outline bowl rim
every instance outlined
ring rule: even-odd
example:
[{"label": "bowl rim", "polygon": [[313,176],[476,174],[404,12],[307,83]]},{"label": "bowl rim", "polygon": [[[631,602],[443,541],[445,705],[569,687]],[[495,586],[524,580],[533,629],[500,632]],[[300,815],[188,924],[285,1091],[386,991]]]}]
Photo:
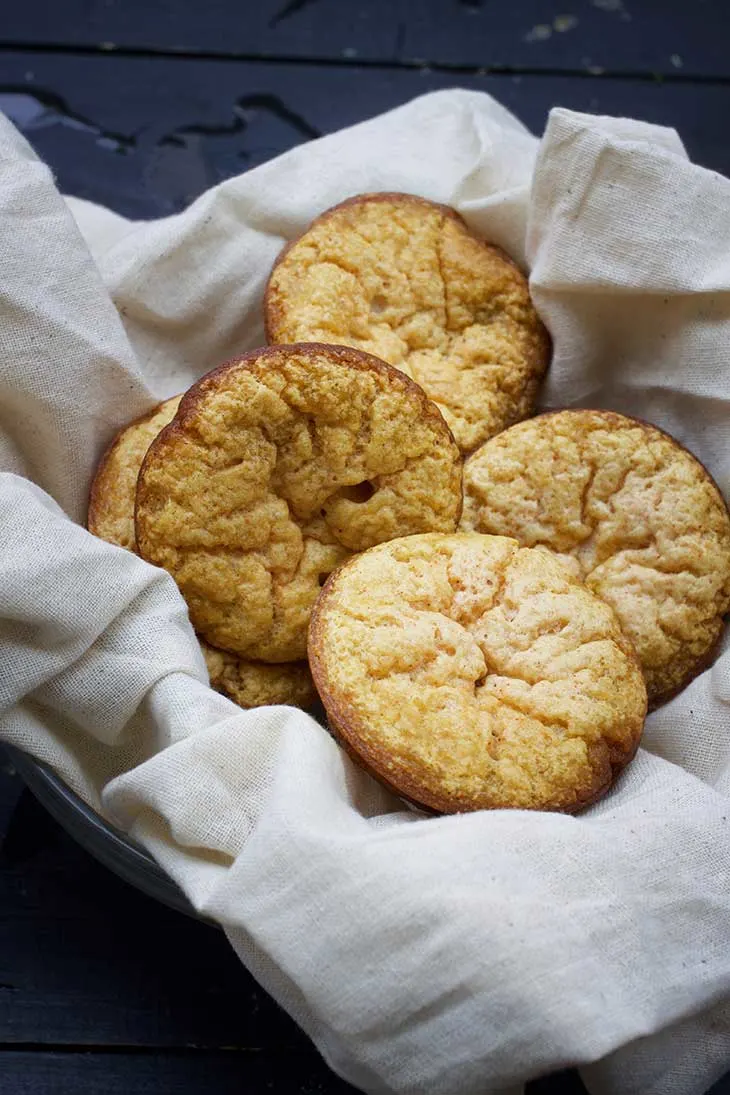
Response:
[{"label": "bowl rim", "polygon": [[11,763],[35,798],[73,839],[99,862],[129,884],[172,909],[206,923],[213,923],[195,910],[179,886],[142,847],[96,812],[48,765],[13,745],[2,743]]}]

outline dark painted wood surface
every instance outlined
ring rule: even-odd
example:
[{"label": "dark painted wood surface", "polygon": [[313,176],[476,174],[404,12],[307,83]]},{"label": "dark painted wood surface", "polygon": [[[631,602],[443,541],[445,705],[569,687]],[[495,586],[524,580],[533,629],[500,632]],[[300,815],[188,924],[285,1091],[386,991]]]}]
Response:
[{"label": "dark painted wood surface", "polygon": [[205,3],[181,3],[177,0],[68,0],[52,5],[45,0],[28,0],[5,8],[0,17],[0,42],[15,44],[24,42],[63,43],[116,49],[161,50],[246,56],[270,55],[333,61],[354,61],[553,70],[632,72],[714,76],[730,75],[730,58],[727,47],[728,12],[726,0],[533,0],[509,3],[504,0],[350,0],[209,0]]},{"label": "dark painted wood surface", "polygon": [[[239,965],[221,932],[161,906],[120,881],[79,848],[39,806],[6,764],[0,767],[0,1035],[0,1090],[5,1095],[29,1092],[103,1095],[180,1092],[184,1095],[226,1095],[235,1092],[299,1095],[343,1095],[352,1089],[332,1075],[298,1027]],[[533,1084],[532,1095],[581,1095],[583,1089],[576,1077],[568,1076]]]},{"label": "dark painted wood surface", "polygon": [[587,112],[634,116],[678,128],[692,157],[706,166],[730,175],[730,146],[722,119],[730,116],[730,83],[676,83],[595,77],[478,75],[461,76],[426,70],[377,70],[355,66],[339,68],[273,63],[47,54],[29,51],[0,56],[0,108],[12,118],[56,171],[60,186],[67,192],[100,201],[131,217],[147,217],[176,211],[212,183],[249,168],[304,140],[332,131],[408,101],[420,93],[456,86],[490,92],[517,114],[536,134],[542,131],[549,109],[556,104]]},{"label": "dark painted wood surface", "polygon": [[[340,0],[210,0],[205,4],[167,0],[26,0],[24,4],[0,5],[0,104],[55,171],[60,188],[141,219],[178,210],[210,184],[259,164],[287,148],[407,101],[422,92],[456,85],[493,93],[538,134],[552,105],[638,117],[677,127],[694,159],[730,175],[725,120],[730,113],[730,61],[726,46],[730,13],[724,0],[696,0],[692,5],[655,0],[573,0],[561,5],[535,0],[510,5],[496,0],[379,0],[351,3]],[[161,907],[116,879],[73,843],[0,763],[0,1093],[120,1095],[175,1091],[183,1095],[272,1092],[332,1095],[352,1090],[331,1074],[302,1033],[241,968],[220,932]],[[584,1089],[575,1075],[568,1073],[530,1085],[530,1095],[579,1095]],[[714,1095],[730,1095],[727,1080],[713,1089]]]}]

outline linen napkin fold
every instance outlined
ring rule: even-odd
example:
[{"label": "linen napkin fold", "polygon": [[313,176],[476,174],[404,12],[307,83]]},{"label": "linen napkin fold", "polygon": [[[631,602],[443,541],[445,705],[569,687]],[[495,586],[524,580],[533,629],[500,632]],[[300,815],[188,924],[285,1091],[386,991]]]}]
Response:
[{"label": "linen napkin fold", "polygon": [[182,601],[169,575],[83,531],[88,485],[102,448],[117,428],[216,364],[263,341],[261,298],[268,271],[280,248],[325,207],[363,190],[404,190],[454,205],[473,228],[531,267],[534,299],[554,338],[555,356],[544,394],[546,405],[604,405],[649,419],[676,435],[706,463],[726,494],[730,488],[730,182],[689,163],[676,133],[641,123],[554,111],[540,143],[488,96],[456,90],[429,95],[379,118],[306,145],[208,192],[179,215],[143,225],[57,193],[50,173],[7,122],[0,123],[0,545],[0,737],[49,762],[75,790],[149,849],[200,910],[220,921],[241,960],[307,1031],[335,1070],[368,1093],[444,1095],[514,1091],[527,1078],[575,1062],[593,1095],[700,1095],[730,1064],[730,657],[725,646],[715,665],[648,720],[644,747],[610,796],[578,817],[503,811],[425,820],[409,812],[351,763],[314,719],[287,707],[244,712],[212,691]]}]

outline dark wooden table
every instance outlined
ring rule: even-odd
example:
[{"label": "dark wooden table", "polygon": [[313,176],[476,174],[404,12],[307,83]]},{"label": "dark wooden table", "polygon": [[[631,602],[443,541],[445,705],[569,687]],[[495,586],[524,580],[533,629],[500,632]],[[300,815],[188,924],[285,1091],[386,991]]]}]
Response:
[{"label": "dark wooden table", "polygon": [[[247,4],[237,0],[25,0],[0,6],[0,105],[54,169],[62,190],[107,204],[132,218],[154,217],[178,210],[210,184],[256,165],[293,145],[394,106],[426,91],[453,86],[488,90],[538,133],[555,103],[584,111],[635,116],[677,128],[694,160],[730,175],[727,120],[730,115],[730,6],[726,0],[566,0],[565,5],[535,0],[509,4],[496,0],[262,0]],[[220,932],[161,907],[122,883],[82,852],[38,806],[0,755],[0,1091],[5,1095],[94,1095],[291,1093],[330,1095],[351,1090],[328,1071],[304,1036],[240,967]],[[530,1095],[578,1095],[583,1086],[572,1073],[531,1084]],[[713,1095],[730,1095],[730,1081],[713,1087]]]}]

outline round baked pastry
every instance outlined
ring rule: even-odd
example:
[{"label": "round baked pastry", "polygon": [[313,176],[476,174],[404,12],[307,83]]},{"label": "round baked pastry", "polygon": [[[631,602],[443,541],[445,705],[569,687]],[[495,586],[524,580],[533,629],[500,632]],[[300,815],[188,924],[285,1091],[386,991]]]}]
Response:
[{"label": "round baked pastry", "polygon": [[136,553],[136,542],[134,524],[135,495],[138,475],[145,455],[151,443],[174,416],[183,396],[176,396],[163,402],[118,432],[104,454],[97,468],[90,490],[87,524],[89,531],[102,539]]},{"label": "round baked pastry", "polygon": [[465,467],[464,529],[513,536],[524,546],[543,545],[564,556],[592,590],[612,606],[639,654],[652,707],[664,702],[690,681],[711,659],[730,605],[730,518],[720,491],[704,467],[674,439],[649,424],[604,410],[568,410],[533,418],[493,438],[469,458]]},{"label": "round baked pastry", "polygon": [[524,549],[513,539],[472,534],[430,535],[396,539],[350,560],[329,579],[313,612],[309,636],[310,667],[334,732],[359,763],[398,794],[423,808],[446,813],[506,807],[575,812],[600,797],[635,753],[646,713],[646,691],[637,658],[612,609],[583,586],[557,557],[542,549]]},{"label": "round baked pastry", "polygon": [[172,423],[153,441],[142,466],[137,486],[136,533],[142,557],[167,569],[175,578],[187,602],[193,625],[213,645],[244,657],[274,662],[304,658],[310,610],[327,575],[352,553],[400,535],[430,530],[454,531],[462,508],[460,453],[438,409],[412,380],[373,357],[349,348],[307,344],[258,349],[211,372],[187,392]]},{"label": "round baked pastry", "polygon": [[353,346],[376,355],[414,378],[438,405],[463,452],[471,451],[487,438],[532,413],[541,379],[549,363],[550,340],[530,300],[527,280],[512,260],[500,249],[475,237],[455,210],[408,194],[378,193],[357,196],[325,212],[281,254],[270,276],[265,297],[266,330],[270,342],[318,341]]},{"label": "round baked pastry", "polygon": [[244,709],[276,704],[293,706],[306,710],[312,709],[318,699],[307,662],[303,661],[275,664],[247,661],[236,656],[217,649],[202,641],[201,646],[210,678],[210,687],[225,695]]},{"label": "round baked pastry", "polygon": [[[182,397],[178,396],[167,400],[119,432],[104,455],[97,469],[91,490],[87,524],[90,531],[99,537],[136,553],[134,522],[135,493],[138,474],[148,447],[161,430],[172,420]],[[200,642],[208,670],[211,686],[245,708],[274,704],[285,704],[309,709],[314,705],[317,697],[306,660],[273,666],[241,659]]]}]

